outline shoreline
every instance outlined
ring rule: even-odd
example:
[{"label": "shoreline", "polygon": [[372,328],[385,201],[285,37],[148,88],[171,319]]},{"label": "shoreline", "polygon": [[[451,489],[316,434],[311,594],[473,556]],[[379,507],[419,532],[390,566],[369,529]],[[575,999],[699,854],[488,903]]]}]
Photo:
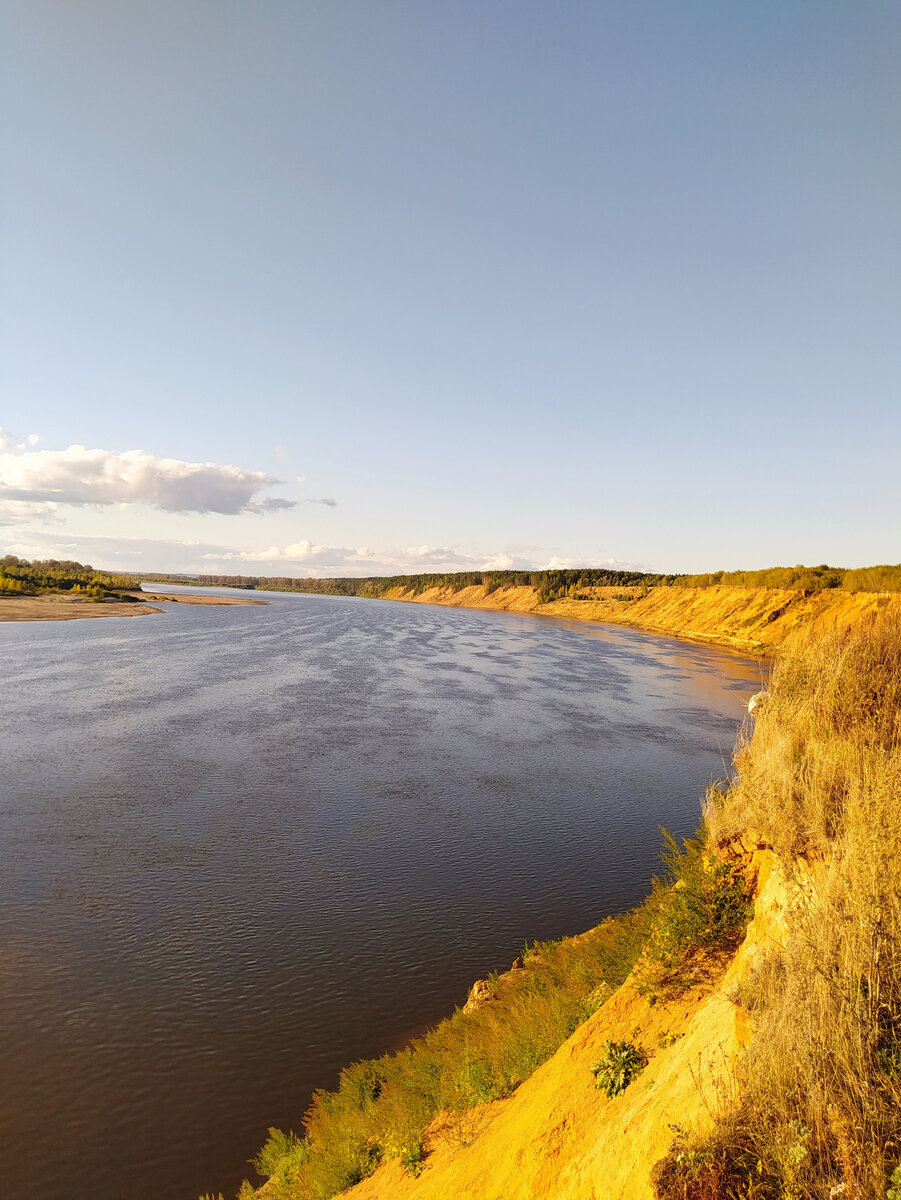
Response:
[{"label": "shoreline", "polygon": [[244,597],[210,596],[187,593],[169,593],[155,592],[138,592],[124,593],[140,603],[179,603],[191,605],[226,606],[265,606],[270,603],[265,600],[252,599]]},{"label": "shoreline", "polygon": [[834,588],[814,593],[786,589],[752,588],[719,585],[701,588],[655,587],[616,587],[587,589],[584,598],[564,598],[541,604],[536,589],[526,586],[504,587],[487,592],[482,584],[456,590],[436,587],[416,594],[410,589],[394,588],[380,599],[509,612],[577,621],[587,625],[607,625],[636,629],[653,635],[666,636],[696,644],[717,646],[750,657],[770,659],[781,646],[801,632],[822,633],[836,629],[846,629],[888,608],[901,612],[901,593],[846,592]]},{"label": "shoreline", "polygon": [[0,622],[52,621],[109,617],[129,617],[162,614],[166,611],[153,605],[163,603],[182,603],[212,606],[240,606],[267,605],[267,600],[211,596],[178,595],[154,592],[150,593],[122,593],[127,599],[90,600],[85,597],[74,597],[61,593],[33,596],[13,596],[0,598]]},{"label": "shoreline", "polygon": [[578,602],[558,602],[529,609],[479,604],[457,604],[441,600],[424,600],[411,596],[387,596],[378,598],[396,602],[413,604],[422,603],[443,607],[455,607],[478,611],[510,612],[516,615],[529,616],[550,621],[574,623],[584,627],[624,629],[688,643],[692,645],[712,647],[731,652],[745,658],[771,659],[775,653],[775,647],[769,647],[753,641],[744,641],[724,635],[707,634],[640,623],[633,620],[617,619],[612,615],[590,616],[584,613],[565,611],[555,607],[556,603],[565,604],[569,603],[575,606]]},{"label": "shoreline", "polygon": [[[512,613],[578,622],[583,625],[629,628],[698,645],[716,646],[744,656],[771,659],[779,647],[802,632],[817,633],[848,628],[889,608],[901,612],[901,593],[851,592],[834,588],[810,593],[799,590],[721,585],[692,588],[659,585],[649,589],[639,586],[586,588],[579,597],[568,596],[542,603],[537,589],[527,585],[512,585],[489,589],[482,584],[455,589],[437,586],[420,592],[399,585],[379,596],[360,595],[365,598]],[[97,602],[64,594],[0,597],[0,621],[57,620],[109,616],[129,616],[163,612],[153,605],[174,603],[215,606],[266,605],[267,599],[153,590],[123,593],[123,599]]]}]

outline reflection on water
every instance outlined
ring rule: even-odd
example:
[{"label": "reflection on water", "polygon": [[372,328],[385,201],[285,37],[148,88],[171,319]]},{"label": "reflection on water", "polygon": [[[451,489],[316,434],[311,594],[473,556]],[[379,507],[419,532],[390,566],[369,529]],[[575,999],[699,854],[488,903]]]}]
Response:
[{"label": "reflection on water", "polygon": [[51,1200],[90,1195],[93,1200],[193,1200],[203,1190],[233,1194],[271,1124],[297,1127],[313,1088],[332,1085],[340,1065],[379,1052],[461,1003],[473,978],[507,965],[525,940],[577,932],[642,898],[656,864],[660,823],[683,835],[696,827],[701,788],[725,768],[746,698],[760,685],[757,664],[726,652],[617,629],[510,615],[327,597],[272,595],[268,608],[168,607],[164,617],[0,626],[7,681],[3,720],[2,876],[4,900],[0,914],[0,1161],[5,1195]]}]

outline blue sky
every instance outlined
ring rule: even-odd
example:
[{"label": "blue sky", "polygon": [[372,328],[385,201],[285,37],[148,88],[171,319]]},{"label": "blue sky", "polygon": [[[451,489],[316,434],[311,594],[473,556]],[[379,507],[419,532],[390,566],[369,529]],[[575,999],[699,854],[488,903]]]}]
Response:
[{"label": "blue sky", "polygon": [[890,3],[577,2],[305,0],[6,0],[0,11],[2,137],[0,542],[22,556],[69,556],[112,567],[306,575],[608,562],[684,571],[826,561],[848,566],[899,560],[901,400],[901,9]]}]

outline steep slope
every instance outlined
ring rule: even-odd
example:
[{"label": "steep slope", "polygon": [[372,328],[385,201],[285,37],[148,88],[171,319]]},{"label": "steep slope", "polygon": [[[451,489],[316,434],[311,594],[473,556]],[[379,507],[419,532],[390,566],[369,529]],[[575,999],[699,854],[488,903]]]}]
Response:
[{"label": "steep slope", "polygon": [[[436,1121],[429,1131],[429,1153],[421,1176],[412,1178],[395,1159],[345,1194],[353,1200],[560,1200],[643,1200],[652,1197],[650,1170],[672,1145],[676,1127],[704,1132],[731,1081],[734,1058],[750,1036],[749,1018],[735,997],[757,956],[783,944],[788,891],[771,852],[762,850],[746,855],[746,866],[757,878],[755,914],[742,945],[726,970],[679,998],[649,1006],[630,980],[509,1098],[470,1112],[464,1124]],[[621,1096],[609,1098],[595,1088],[591,1068],[609,1040],[630,1040],[646,1052],[649,1064]]]},{"label": "steep slope", "polygon": [[536,588],[526,587],[499,588],[489,592],[481,585],[455,590],[439,587],[418,593],[397,588],[387,598],[412,602],[536,614],[595,622],[621,624],[678,637],[728,646],[744,652],[769,654],[799,630],[816,634],[853,625],[870,615],[885,610],[901,613],[901,593],[849,592],[834,588],[812,593],[782,589],[718,586],[691,588],[662,586],[650,588],[594,588],[581,591],[582,600],[572,596],[541,605]]}]

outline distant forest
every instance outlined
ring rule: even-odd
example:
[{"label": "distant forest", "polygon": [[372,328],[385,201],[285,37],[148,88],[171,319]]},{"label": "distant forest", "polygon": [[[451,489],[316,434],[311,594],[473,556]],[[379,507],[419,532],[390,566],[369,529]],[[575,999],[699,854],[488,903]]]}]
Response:
[{"label": "distant forest", "polygon": [[484,587],[487,595],[500,588],[525,586],[536,589],[541,604],[563,598],[590,599],[595,588],[710,587],[720,585],[743,587],[790,589],[810,594],[832,588],[850,591],[885,592],[901,591],[901,565],[846,569],[823,565],[815,567],[778,567],[755,571],[718,572],[696,575],[660,574],[592,568],[528,571],[507,570],[417,574],[355,578],[307,578],[219,575],[173,576],[155,574],[142,576],[147,581],[260,590],[381,598],[397,587],[417,595],[434,588],[446,588],[456,592],[471,586]]},{"label": "distant forest", "polygon": [[134,590],[140,587],[140,579],[134,576],[113,574],[95,569],[91,566],[68,560],[39,560],[30,562],[13,555],[8,555],[0,559],[0,596],[35,595],[63,592],[85,595],[89,598],[101,600],[125,590]]},{"label": "distant forest", "polygon": [[53,592],[70,592],[100,599],[139,588],[141,581],[257,590],[324,594],[381,598],[398,587],[416,596],[433,588],[445,588],[455,592],[471,586],[483,587],[487,595],[502,587],[534,587],[542,604],[564,598],[589,600],[598,588],[632,589],[619,598],[630,599],[636,590],[661,586],[703,588],[721,585],[741,587],[788,589],[810,594],[832,588],[868,592],[901,592],[901,564],[849,569],[821,566],[776,567],[757,571],[717,572],[697,575],[652,573],[595,568],[524,571],[505,570],[418,574],[353,578],[306,578],[224,575],[116,574],[70,560],[26,560],[9,554],[0,559],[0,596],[45,594]]}]

